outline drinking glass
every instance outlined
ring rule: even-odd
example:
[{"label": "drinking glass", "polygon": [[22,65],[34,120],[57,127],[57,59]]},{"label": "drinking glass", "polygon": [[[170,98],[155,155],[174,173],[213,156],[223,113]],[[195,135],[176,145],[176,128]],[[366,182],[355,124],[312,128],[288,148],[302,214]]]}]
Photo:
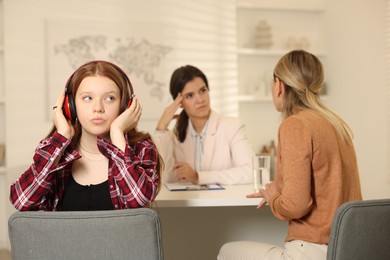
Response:
[{"label": "drinking glass", "polygon": [[260,191],[260,189],[264,188],[266,184],[270,182],[271,164],[271,156],[267,155],[257,155],[253,157],[253,163],[254,183],[254,188],[256,193]]}]

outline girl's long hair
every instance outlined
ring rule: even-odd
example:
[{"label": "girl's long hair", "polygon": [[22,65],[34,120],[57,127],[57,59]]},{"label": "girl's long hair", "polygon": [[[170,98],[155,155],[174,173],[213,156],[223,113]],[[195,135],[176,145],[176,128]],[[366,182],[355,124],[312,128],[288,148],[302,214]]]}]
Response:
[{"label": "girl's long hair", "polygon": [[[125,73],[116,65],[106,61],[92,61],[83,65],[76,70],[69,79],[67,83],[68,93],[73,95],[75,97],[80,84],[85,77],[96,76],[101,76],[109,78],[116,84],[120,91],[121,100],[120,101],[120,113],[124,112],[130,99],[131,93],[129,84],[131,84],[129,79]],[[140,132],[135,128],[130,130],[126,133],[129,144],[133,145],[138,142],[151,138],[150,133]],[[76,133],[72,139],[79,139],[81,135],[81,127],[80,123],[77,119],[73,124]],[[160,181],[161,181],[160,173],[162,172],[163,162],[161,156],[157,153],[157,169]],[[52,136],[57,130],[54,124],[48,136]],[[159,187],[161,186],[159,182]]]}]

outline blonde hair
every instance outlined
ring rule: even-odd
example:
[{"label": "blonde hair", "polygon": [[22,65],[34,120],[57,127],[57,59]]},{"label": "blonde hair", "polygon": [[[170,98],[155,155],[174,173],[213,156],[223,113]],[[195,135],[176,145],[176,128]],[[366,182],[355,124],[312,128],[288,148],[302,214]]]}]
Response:
[{"label": "blonde hair", "polygon": [[279,61],[275,67],[274,72],[274,77],[277,78],[284,83],[285,87],[284,103],[282,111],[283,118],[286,118],[292,115],[294,110],[299,109],[311,109],[323,116],[331,123],[342,140],[349,141],[354,137],[350,127],[348,125],[342,118],[323,104],[319,97],[324,85],[324,76],[323,67],[319,59],[314,55],[302,50],[294,50],[284,55]]}]

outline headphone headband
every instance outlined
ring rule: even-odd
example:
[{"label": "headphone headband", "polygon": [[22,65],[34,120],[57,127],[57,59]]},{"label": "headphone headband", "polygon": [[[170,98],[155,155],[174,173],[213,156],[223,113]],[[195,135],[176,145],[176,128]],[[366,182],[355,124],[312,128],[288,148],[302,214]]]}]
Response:
[{"label": "headphone headband", "polygon": [[129,101],[127,106],[128,108],[131,104],[132,100],[135,96],[133,87],[131,82],[129,78],[125,72],[117,65],[113,63],[107,61],[101,60],[95,60],[88,62],[79,67],[69,78],[66,83],[65,88],[65,97],[63,105],[63,110],[65,117],[73,123],[75,123],[77,118],[77,114],[76,109],[74,98],[69,88],[70,83],[74,75],[80,68],[84,66],[92,63],[96,63],[100,62],[108,64],[115,68],[123,77],[124,78],[129,89]]}]

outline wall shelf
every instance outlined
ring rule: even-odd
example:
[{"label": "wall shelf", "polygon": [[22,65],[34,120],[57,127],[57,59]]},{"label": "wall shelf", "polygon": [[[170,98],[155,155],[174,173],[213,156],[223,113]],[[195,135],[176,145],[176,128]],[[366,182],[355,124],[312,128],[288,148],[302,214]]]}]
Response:
[{"label": "wall shelf", "polygon": [[293,1],[279,0],[264,0],[260,1],[256,0],[237,0],[237,8],[248,9],[277,10],[300,11],[305,11],[318,12],[324,10],[324,0],[297,0]]},{"label": "wall shelf", "polygon": [[237,53],[243,55],[250,55],[269,56],[280,56],[286,53],[288,51],[282,50],[271,50],[265,49],[247,48],[238,48]]},{"label": "wall shelf", "polygon": [[[290,51],[291,50],[283,49],[276,50],[272,49],[265,49],[247,48],[238,48],[236,52],[240,55],[259,56],[268,56],[273,57],[282,56]],[[325,56],[326,54],[325,52],[317,51],[309,51],[312,53],[316,55],[317,56]]]},{"label": "wall shelf", "polygon": [[[238,101],[242,103],[250,103],[252,102],[257,103],[272,103],[273,101],[272,97],[270,96],[266,96],[250,95],[239,95],[237,98]],[[326,101],[328,98],[328,96],[326,95],[321,95],[320,98],[322,101]]]},{"label": "wall shelf", "polygon": [[[272,83],[272,76],[274,67],[280,58],[293,49],[302,49],[306,50],[320,58],[323,63],[326,58],[326,46],[324,45],[323,20],[323,9],[324,0],[296,0],[292,1],[288,0],[237,0],[237,61],[239,94],[240,92],[239,102],[267,102],[272,103],[272,98],[270,94]],[[257,38],[263,36],[270,36],[270,46],[261,48]],[[264,25],[264,21],[268,26],[260,26],[263,30],[259,32],[259,24]],[[291,22],[285,23],[286,20]]]},{"label": "wall shelf", "polygon": [[272,97],[270,96],[264,96],[264,97],[253,95],[239,95],[238,97],[238,101],[241,102],[272,102]]}]

